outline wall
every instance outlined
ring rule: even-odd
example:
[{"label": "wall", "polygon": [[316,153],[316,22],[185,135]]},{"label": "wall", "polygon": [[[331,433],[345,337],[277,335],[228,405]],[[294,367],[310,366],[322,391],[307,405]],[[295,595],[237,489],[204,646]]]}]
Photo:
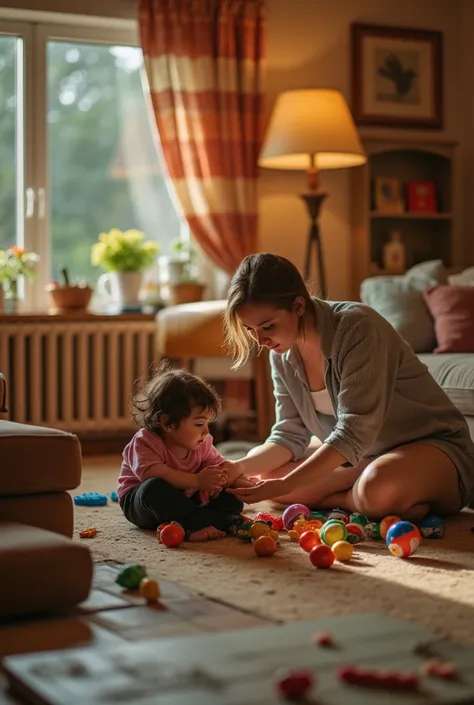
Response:
[{"label": "wall", "polygon": [[[327,87],[339,89],[350,101],[350,23],[355,21],[442,30],[444,34],[445,76],[445,135],[459,140],[462,132],[461,99],[460,83],[452,78],[459,76],[461,58],[460,39],[461,27],[459,2],[442,0],[299,0],[268,0],[267,91],[267,118],[279,92],[292,88]],[[304,205],[297,195],[305,189],[305,177],[303,173],[262,170],[260,209],[261,217],[260,233],[262,250],[271,250],[292,259],[298,266],[302,266],[309,222]],[[349,174],[346,170],[323,172],[321,187],[330,194],[323,206],[321,226],[330,299],[342,299],[350,297],[350,258],[351,254],[350,231]],[[474,0],[464,0],[466,13],[474,18]],[[471,53],[470,71],[474,80],[474,46],[468,45]]]}]

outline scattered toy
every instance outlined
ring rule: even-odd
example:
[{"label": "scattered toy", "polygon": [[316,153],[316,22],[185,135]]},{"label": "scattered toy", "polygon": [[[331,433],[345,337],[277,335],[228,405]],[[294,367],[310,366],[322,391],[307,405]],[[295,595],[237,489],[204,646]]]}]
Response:
[{"label": "scattered toy", "polygon": [[387,546],[392,554],[397,557],[404,558],[408,557],[416,552],[420,544],[421,536],[419,529],[413,524],[407,521],[401,521],[392,525],[387,532],[386,541]]},{"label": "scattered toy", "polygon": [[424,663],[421,670],[423,674],[445,680],[456,680],[459,676],[459,670],[455,664],[444,661],[438,658],[434,658]]},{"label": "scattered toy", "polygon": [[356,544],[360,542],[364,539],[364,534],[363,527],[359,524],[352,523],[348,523],[346,526],[347,533],[348,533],[347,537],[347,541],[352,544]]},{"label": "scattered toy", "polygon": [[428,516],[423,519],[418,525],[421,535],[425,538],[434,539],[443,538],[445,534],[446,527],[445,522],[441,517],[435,516]]},{"label": "scattered toy", "polygon": [[353,555],[353,548],[352,544],[347,541],[338,541],[332,545],[331,548],[335,559],[340,562],[345,562],[350,561]]},{"label": "scattered toy", "polygon": [[80,538],[86,539],[90,538],[94,538],[97,534],[97,529],[92,527],[80,531],[79,534]]},{"label": "scattered toy", "polygon": [[143,565],[137,564],[128,564],[122,568],[116,578],[116,582],[121,586],[127,589],[135,590],[138,589],[143,578],[147,577],[146,569]]},{"label": "scattered toy", "polygon": [[319,536],[323,544],[330,546],[338,541],[344,541],[348,536],[346,525],[343,521],[332,519],[326,522],[321,528],[319,532]]},{"label": "scattered toy", "polygon": [[330,547],[325,545],[321,545],[313,547],[309,553],[309,557],[312,564],[316,567],[322,569],[330,568],[334,562],[335,558],[333,553]]},{"label": "scattered toy", "polygon": [[253,543],[253,547],[256,554],[261,557],[269,557],[273,556],[277,549],[277,543],[271,536],[267,535],[262,535],[256,539]]},{"label": "scattered toy", "polygon": [[287,507],[283,513],[282,517],[285,530],[293,529],[294,522],[300,519],[304,519],[308,521],[311,519],[311,512],[308,507],[302,504],[294,504]]},{"label": "scattered toy", "polygon": [[161,529],[159,536],[159,540],[160,540],[162,544],[169,548],[173,548],[177,547],[181,545],[185,538],[185,532],[183,528],[180,524],[176,523],[170,523]]},{"label": "scattered toy", "polygon": [[140,593],[148,602],[152,603],[157,601],[160,595],[160,591],[159,586],[157,581],[146,577],[140,581],[139,588]]},{"label": "scattered toy", "polygon": [[317,532],[309,530],[302,533],[299,539],[299,543],[300,547],[304,550],[309,553],[315,546],[321,545],[321,541],[319,536]]},{"label": "scattered toy", "polygon": [[337,676],[340,681],[353,685],[371,688],[378,688],[390,690],[417,691],[419,684],[419,679],[417,674],[406,674],[395,672],[385,672],[367,668],[363,669],[355,666],[345,666],[337,669]]},{"label": "scattered toy", "polygon": [[109,495],[111,500],[112,501],[116,503],[119,501],[118,494],[117,490],[113,490]]},{"label": "scattered toy", "polygon": [[314,635],[313,640],[314,644],[323,647],[334,647],[334,640],[333,635],[327,632],[323,633],[319,633]]},{"label": "scattered toy", "polygon": [[395,523],[401,521],[401,517],[394,515],[389,515],[382,519],[380,523],[380,534],[382,539],[386,539],[387,532],[390,527]]},{"label": "scattered toy", "polygon": [[88,506],[103,506],[107,504],[107,495],[95,492],[89,492],[73,496],[75,505]]},{"label": "scattered toy", "polygon": [[379,541],[382,540],[380,529],[380,522],[369,522],[364,525],[364,534],[366,538],[371,539],[375,541]]},{"label": "scattered toy", "polygon": [[293,670],[295,671],[290,671],[284,676],[278,679],[276,683],[276,688],[279,695],[283,698],[290,701],[296,701],[303,700],[310,690],[314,683],[314,679],[313,675],[310,671],[302,670]]}]

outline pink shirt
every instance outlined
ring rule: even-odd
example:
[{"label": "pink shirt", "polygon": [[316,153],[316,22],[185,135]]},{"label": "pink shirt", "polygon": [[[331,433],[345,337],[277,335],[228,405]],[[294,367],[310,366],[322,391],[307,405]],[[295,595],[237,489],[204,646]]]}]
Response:
[{"label": "pink shirt", "polygon": [[[124,449],[121,470],[118,480],[118,496],[120,501],[128,491],[148,479],[154,477],[160,477],[163,469],[168,468],[190,473],[195,473],[205,466],[218,465],[225,462],[224,458],[220,455],[213,445],[213,439],[210,433],[196,451],[190,451],[185,459],[177,458],[168,448],[161,437],[146,429],[140,429]],[[186,493],[192,494],[195,490],[186,490]]]}]

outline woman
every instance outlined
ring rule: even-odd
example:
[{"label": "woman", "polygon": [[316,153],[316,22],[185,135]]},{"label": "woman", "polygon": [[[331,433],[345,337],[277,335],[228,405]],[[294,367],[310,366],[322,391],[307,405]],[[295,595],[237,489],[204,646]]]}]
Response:
[{"label": "woman", "polygon": [[246,257],[233,276],[228,295],[226,318],[227,337],[234,353],[236,368],[243,364],[254,347],[269,349],[276,408],[276,420],[269,438],[241,461],[240,468],[246,476],[258,475],[262,480],[254,487],[229,491],[248,504],[272,498],[285,504],[300,502],[313,507],[339,507],[377,517],[395,514],[416,522],[429,512],[443,514],[456,512],[472,500],[474,493],[474,449],[465,420],[401,336],[374,309],[355,302],[330,302],[311,297],[299,272],[291,262],[274,254],[262,253]]}]

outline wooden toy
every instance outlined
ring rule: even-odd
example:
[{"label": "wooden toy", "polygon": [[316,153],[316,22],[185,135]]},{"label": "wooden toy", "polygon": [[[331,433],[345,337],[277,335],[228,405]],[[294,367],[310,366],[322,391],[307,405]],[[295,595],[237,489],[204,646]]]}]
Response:
[{"label": "wooden toy", "polygon": [[401,521],[401,517],[394,515],[390,515],[383,518],[380,523],[380,532],[381,538],[385,540],[387,532],[391,525],[400,521]]},{"label": "wooden toy", "polygon": [[330,568],[335,560],[334,555],[330,547],[325,545],[319,545],[321,546],[316,546],[310,551],[309,556],[311,562],[315,567],[323,569]]},{"label": "wooden toy", "polygon": [[405,558],[415,553],[419,546],[421,541],[421,535],[419,529],[415,525],[410,522],[405,521],[401,521],[392,525],[387,532],[386,541],[387,546],[392,554],[397,557]]},{"label": "wooden toy", "polygon": [[293,529],[293,525],[296,520],[301,519],[310,520],[311,516],[311,512],[308,507],[302,504],[293,504],[286,508],[283,514],[283,522],[285,530]]},{"label": "wooden toy", "polygon": [[352,558],[353,554],[353,548],[352,544],[347,541],[338,541],[332,545],[331,548],[335,559],[340,562],[344,562],[348,561]]}]

